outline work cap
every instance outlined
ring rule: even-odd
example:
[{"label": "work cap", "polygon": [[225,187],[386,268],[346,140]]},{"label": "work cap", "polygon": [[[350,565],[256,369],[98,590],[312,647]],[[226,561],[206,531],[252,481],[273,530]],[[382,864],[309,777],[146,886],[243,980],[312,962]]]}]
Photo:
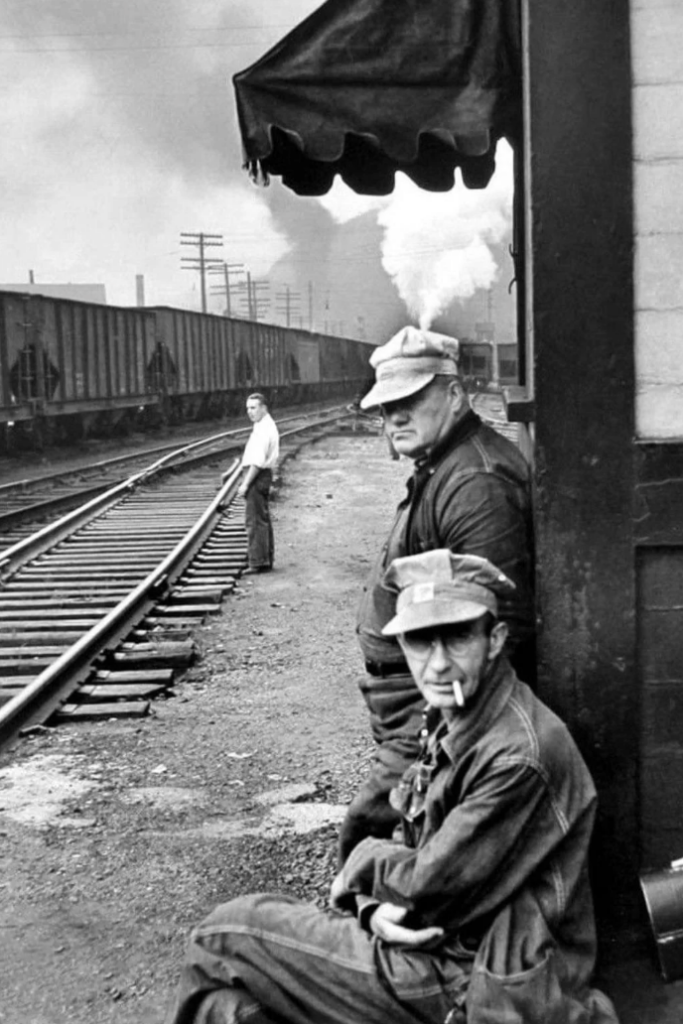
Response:
[{"label": "work cap", "polygon": [[383,629],[383,634],[391,636],[429,627],[474,620],[488,612],[497,617],[498,610],[497,597],[511,592],[516,587],[510,579],[485,558],[464,554],[453,554],[449,549],[440,549],[420,554],[396,559],[391,564],[384,577],[386,587],[399,591],[396,608],[397,613]]},{"label": "work cap", "polygon": [[370,358],[370,364],[375,368],[376,382],[373,387],[360,401],[361,408],[366,409],[408,397],[427,385],[438,375],[458,375],[459,343],[455,338],[407,325],[384,345],[375,349]]}]

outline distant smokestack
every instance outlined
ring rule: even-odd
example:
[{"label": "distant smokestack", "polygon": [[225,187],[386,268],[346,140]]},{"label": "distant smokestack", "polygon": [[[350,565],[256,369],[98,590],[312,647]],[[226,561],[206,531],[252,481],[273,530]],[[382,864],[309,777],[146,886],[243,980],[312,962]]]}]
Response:
[{"label": "distant smokestack", "polygon": [[34,272],[33,270],[29,270],[29,283],[34,285],[35,281],[34,276]]},{"label": "distant smokestack", "polygon": [[136,303],[138,307],[144,307],[145,303],[144,284],[144,275],[136,275]]}]

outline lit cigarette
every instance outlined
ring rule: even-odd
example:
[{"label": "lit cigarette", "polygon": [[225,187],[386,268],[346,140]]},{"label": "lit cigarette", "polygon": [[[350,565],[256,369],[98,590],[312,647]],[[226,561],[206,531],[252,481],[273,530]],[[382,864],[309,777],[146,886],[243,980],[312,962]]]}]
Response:
[{"label": "lit cigarette", "polygon": [[453,683],[453,687],[454,695],[457,706],[461,708],[465,706],[465,702],[464,695],[462,689],[461,683],[456,679]]}]

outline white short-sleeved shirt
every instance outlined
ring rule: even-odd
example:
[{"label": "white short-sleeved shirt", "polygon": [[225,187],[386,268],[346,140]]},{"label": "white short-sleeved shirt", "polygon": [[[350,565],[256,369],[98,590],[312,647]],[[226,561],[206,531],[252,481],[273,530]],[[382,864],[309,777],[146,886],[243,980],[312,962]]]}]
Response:
[{"label": "white short-sleeved shirt", "polygon": [[253,424],[252,432],[246,444],[242,461],[243,466],[254,466],[260,469],[274,469],[277,463],[279,452],[279,435],[277,427],[270,414],[266,413],[261,420]]}]

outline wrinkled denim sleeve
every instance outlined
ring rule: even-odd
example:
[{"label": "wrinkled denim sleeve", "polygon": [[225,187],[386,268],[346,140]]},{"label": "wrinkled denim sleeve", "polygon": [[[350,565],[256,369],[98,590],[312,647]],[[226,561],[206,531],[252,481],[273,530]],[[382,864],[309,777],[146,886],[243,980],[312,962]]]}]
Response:
[{"label": "wrinkled denim sleeve", "polygon": [[555,817],[547,789],[536,768],[522,761],[510,761],[502,764],[447,815],[441,827],[423,846],[414,849],[391,841],[369,838],[362,841],[351,853],[344,868],[344,877],[348,890],[402,906],[413,912],[420,926],[437,925],[451,930],[495,909],[523,884],[557,844],[561,829]]}]

